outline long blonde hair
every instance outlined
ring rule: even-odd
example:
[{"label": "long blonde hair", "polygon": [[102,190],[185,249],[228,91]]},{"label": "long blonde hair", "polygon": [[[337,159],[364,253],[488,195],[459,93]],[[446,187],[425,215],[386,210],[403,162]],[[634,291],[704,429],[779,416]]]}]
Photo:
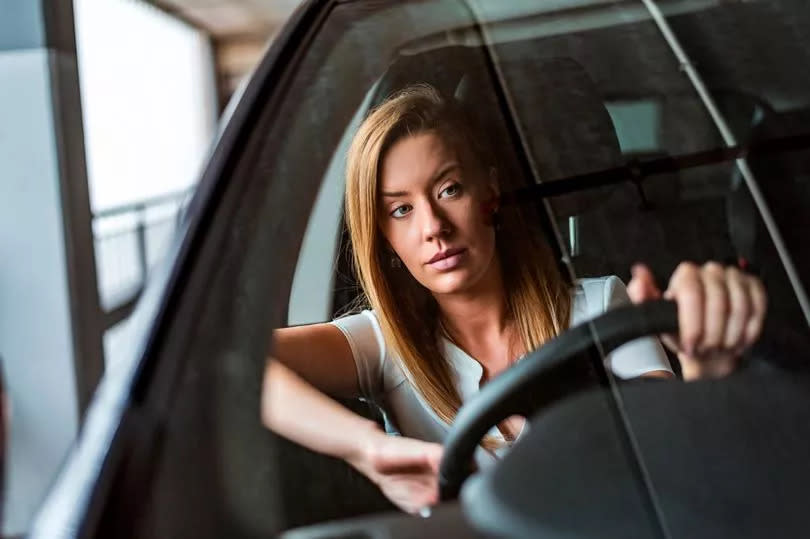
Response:
[{"label": "long blonde hair", "polygon": [[[448,362],[443,359],[438,339],[440,330],[438,305],[430,292],[415,280],[407,270],[391,268],[390,255],[378,224],[378,195],[381,166],[388,149],[402,138],[424,132],[435,132],[455,147],[461,158],[475,159],[482,168],[495,163],[473,133],[471,121],[452,100],[445,99],[431,86],[421,84],[412,86],[392,96],[369,114],[354,137],[347,158],[345,199],[346,219],[352,245],[354,267],[367,303],[377,314],[387,347],[400,359],[404,373],[426,402],[442,420],[451,424],[461,404],[460,396],[453,382]],[[523,211],[513,208],[500,211],[501,228],[496,237],[496,248],[502,269],[508,313],[514,322],[523,347],[530,352],[568,327],[571,308],[570,288],[560,272],[549,247]],[[501,191],[511,186],[504,185],[505,178],[499,178]]]}]

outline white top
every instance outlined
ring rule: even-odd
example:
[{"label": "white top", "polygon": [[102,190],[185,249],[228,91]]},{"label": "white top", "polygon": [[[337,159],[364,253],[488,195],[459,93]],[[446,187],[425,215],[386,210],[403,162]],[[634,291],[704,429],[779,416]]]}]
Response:
[{"label": "white top", "polygon": [[[332,323],[344,333],[351,348],[357,369],[360,390],[363,397],[376,403],[385,411],[387,424],[403,435],[442,444],[450,426],[439,418],[408,381],[399,364],[399,359],[388,350],[374,311],[366,310],[359,313],[336,319]],[[570,327],[575,326],[602,314],[611,308],[630,303],[624,284],[616,275],[597,278],[581,279],[575,284]],[[633,378],[650,371],[661,370],[671,371],[668,359],[659,341],[654,336],[636,340],[619,347],[606,357],[607,366],[620,378]],[[441,346],[446,360],[450,362],[455,381],[462,403],[473,397],[479,391],[483,368],[478,362],[446,338],[442,338]],[[479,447],[476,457],[479,467],[491,464],[494,460],[492,455]],[[488,433],[495,438],[504,439],[496,425]]]}]

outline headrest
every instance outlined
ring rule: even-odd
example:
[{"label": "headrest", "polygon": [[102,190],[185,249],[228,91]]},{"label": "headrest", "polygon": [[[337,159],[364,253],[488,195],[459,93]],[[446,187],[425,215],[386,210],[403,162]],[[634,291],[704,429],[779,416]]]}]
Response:
[{"label": "headrest", "polygon": [[[580,64],[568,58],[536,59],[528,43],[511,43],[496,49],[498,68],[503,78],[508,105],[500,101],[495,90],[497,80],[484,49],[455,46],[401,58],[394,62],[379,86],[377,95],[373,101],[375,105],[400,88],[418,82],[426,82],[433,85],[446,96],[452,96],[470,110],[489,139],[496,155],[514,155],[515,148],[504,148],[504,145],[516,146],[507,129],[511,106],[516,114],[515,122],[541,182],[553,181],[576,175],[621,166],[623,162],[620,146],[610,117],[595,84]],[[552,199],[552,206],[559,217],[580,213],[604,198],[605,188]]]},{"label": "headrest", "polygon": [[595,84],[581,65],[569,58],[548,59],[541,62],[528,62],[522,57],[512,58],[508,57],[502,58],[502,67],[523,133],[531,149],[541,181],[552,181],[572,176],[621,166],[623,161],[618,139],[612,121]]},{"label": "headrest", "polygon": [[389,68],[377,87],[377,91],[372,101],[372,108],[378,105],[389,96],[410,85],[420,83],[427,83],[435,87],[443,96],[453,97],[461,80],[466,74],[481,72],[485,67],[481,49],[458,46],[453,46],[417,54],[400,56]]},{"label": "headrest", "polygon": [[[573,176],[621,166],[624,162],[613,123],[596,85],[581,65],[569,58],[557,58],[536,60],[531,57],[531,52],[521,47],[505,47],[499,53],[500,63],[521,131],[529,150],[540,182],[555,181]],[[555,198],[550,201],[558,217],[579,214],[605,198],[608,187]]]}]

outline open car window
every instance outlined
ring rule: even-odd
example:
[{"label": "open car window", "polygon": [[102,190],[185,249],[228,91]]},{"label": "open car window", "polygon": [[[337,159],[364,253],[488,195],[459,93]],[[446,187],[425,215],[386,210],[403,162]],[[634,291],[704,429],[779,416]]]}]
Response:
[{"label": "open car window", "polygon": [[[365,113],[397,89],[415,82],[429,82],[477,113],[514,189],[554,183],[563,186],[577,176],[728,146],[697,88],[645,3],[590,1],[519,2],[447,1],[426,2],[338,2],[301,20],[280,56],[266,59],[233,114],[241,132],[222,135],[239,143],[221,161],[209,187],[207,209],[194,232],[195,259],[185,278],[196,299],[178,301],[159,336],[167,344],[144,368],[123,443],[121,471],[111,482],[122,491],[108,501],[102,528],[115,537],[215,536],[262,537],[293,527],[392,508],[372,486],[343,463],[319,457],[268,432],[259,421],[261,381],[272,328],[327,320],[346,309],[356,295],[342,216],[342,174],[347,143]],[[543,235],[574,284],[580,278],[615,275],[626,282],[633,262],[647,261],[662,284],[680,260],[745,260],[767,280],[775,329],[787,328],[798,343],[808,330],[803,310],[783,262],[785,252],[792,257],[802,284],[809,268],[799,249],[806,227],[806,151],[748,158],[748,179],[734,160],[689,167],[520,202],[536,205],[538,221],[529,232]],[[666,18],[735,138],[742,143],[801,133],[810,101],[808,74],[794,66],[807,64],[806,10],[802,1],[741,2],[666,1]],[[688,536],[658,500],[669,485],[650,463],[661,459],[662,440],[644,438],[643,400],[624,399],[622,380],[599,373],[594,378],[602,400],[588,408],[590,422],[617,426],[599,441],[613,450],[598,453],[612,469],[627,472],[628,498],[615,501],[632,529]],[[581,461],[548,451],[573,470],[565,485],[587,485],[595,473],[575,471]],[[656,422],[685,421],[675,401],[658,400]],[[785,243],[780,254],[759,209],[768,208]],[[586,430],[588,423],[561,405],[554,417]],[[751,428],[750,435],[775,443],[779,435]],[[563,495],[545,507],[566,516]],[[136,523],[116,518],[131,511],[139,516]],[[760,186],[761,201],[753,200],[750,185]],[[753,38],[739,40],[740,27]],[[774,352],[772,365],[786,357]]]}]

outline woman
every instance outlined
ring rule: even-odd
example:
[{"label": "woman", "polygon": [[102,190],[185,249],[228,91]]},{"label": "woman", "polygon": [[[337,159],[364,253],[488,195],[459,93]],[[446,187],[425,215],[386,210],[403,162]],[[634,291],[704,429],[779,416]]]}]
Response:
[{"label": "woman", "polygon": [[[765,311],[765,294],[759,281],[736,270],[711,263],[700,267],[685,262],[676,269],[665,292],[659,292],[647,267],[636,266],[627,290],[616,277],[583,280],[572,287],[565,281],[540,233],[532,230],[532,219],[516,209],[501,211],[497,204],[499,191],[511,187],[459,110],[430,87],[418,84],[391,98],[370,114],[354,138],[347,160],[346,211],[356,270],[369,309],[328,323],[276,330],[274,359],[267,364],[262,405],[262,421],[271,429],[311,449],[344,459],[370,479],[397,505],[410,513],[437,501],[436,475],[444,436],[458,408],[484,384],[524,355],[570,327],[629,299],[638,302],[663,296],[679,303],[679,338],[663,337],[666,344],[680,357],[685,379],[724,375],[733,369],[741,352],[759,336]],[[637,340],[613,352],[608,367],[620,377],[673,376],[657,338]],[[380,404],[402,436],[388,436],[376,424],[350,412],[326,396],[363,396]],[[520,435],[524,420],[512,417],[489,432],[476,458],[482,467]]]}]

